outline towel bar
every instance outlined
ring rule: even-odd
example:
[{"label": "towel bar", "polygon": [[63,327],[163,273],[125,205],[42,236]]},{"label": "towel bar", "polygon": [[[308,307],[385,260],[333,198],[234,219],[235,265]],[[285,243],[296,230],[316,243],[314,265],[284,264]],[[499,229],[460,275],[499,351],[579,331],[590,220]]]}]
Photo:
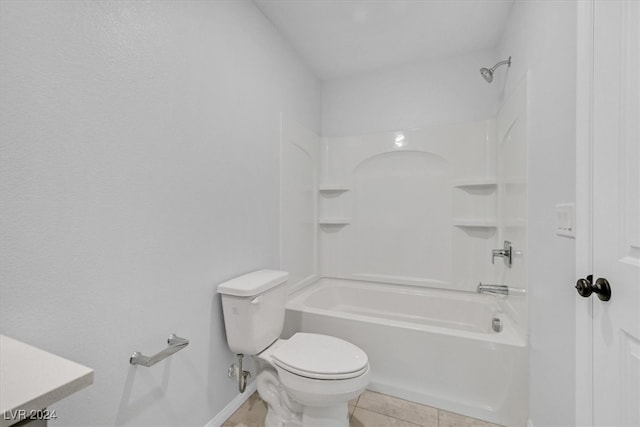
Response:
[{"label": "towel bar", "polygon": [[129,362],[133,365],[141,365],[149,367],[161,361],[185,347],[190,343],[187,339],[179,337],[172,333],[167,340],[168,347],[153,356],[146,356],[139,352],[134,352],[130,358]]}]

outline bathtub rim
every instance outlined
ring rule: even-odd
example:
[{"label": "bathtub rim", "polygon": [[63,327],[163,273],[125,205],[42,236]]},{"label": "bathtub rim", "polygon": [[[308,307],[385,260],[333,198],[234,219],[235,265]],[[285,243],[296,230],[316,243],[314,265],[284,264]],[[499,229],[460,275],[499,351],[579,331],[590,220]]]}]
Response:
[{"label": "bathtub rim", "polygon": [[[516,347],[528,347],[528,337],[526,333],[514,320],[509,310],[502,301],[503,297],[499,296],[472,293],[463,291],[410,285],[394,284],[370,281],[327,277],[321,277],[289,295],[286,304],[286,310],[309,313],[400,328],[405,328],[475,340]],[[424,324],[352,313],[342,312],[334,310],[312,307],[304,303],[306,297],[326,286],[333,287],[340,287],[345,285],[362,289],[375,288],[415,295],[427,296],[431,294],[445,293],[449,297],[455,297],[489,301],[497,304],[500,308],[500,317],[503,321],[503,330],[499,333],[484,333]]]}]

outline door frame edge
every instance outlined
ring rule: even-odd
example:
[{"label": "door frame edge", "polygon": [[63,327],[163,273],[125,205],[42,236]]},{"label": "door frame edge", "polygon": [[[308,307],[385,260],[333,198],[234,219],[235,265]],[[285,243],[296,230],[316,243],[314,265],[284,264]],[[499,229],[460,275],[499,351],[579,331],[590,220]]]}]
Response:
[{"label": "door frame edge", "polygon": [[[576,201],[576,280],[592,273],[592,161],[593,139],[594,43],[595,0],[579,0],[577,4],[577,56],[576,81]],[[576,292],[575,310],[575,426],[593,426],[593,344],[592,299],[581,298]]]}]

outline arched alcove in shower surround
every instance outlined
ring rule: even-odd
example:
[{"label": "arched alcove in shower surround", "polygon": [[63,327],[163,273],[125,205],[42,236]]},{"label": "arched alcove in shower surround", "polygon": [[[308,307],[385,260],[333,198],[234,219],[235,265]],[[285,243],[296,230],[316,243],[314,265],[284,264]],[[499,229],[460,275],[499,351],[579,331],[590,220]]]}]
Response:
[{"label": "arched alcove in shower surround", "polygon": [[353,171],[353,225],[344,229],[345,239],[352,248],[349,273],[361,277],[379,280],[398,279],[413,281],[427,281],[441,284],[450,282],[451,242],[451,228],[441,224],[450,224],[451,214],[450,167],[445,159],[432,153],[416,151],[392,151],[378,154],[361,162]]}]

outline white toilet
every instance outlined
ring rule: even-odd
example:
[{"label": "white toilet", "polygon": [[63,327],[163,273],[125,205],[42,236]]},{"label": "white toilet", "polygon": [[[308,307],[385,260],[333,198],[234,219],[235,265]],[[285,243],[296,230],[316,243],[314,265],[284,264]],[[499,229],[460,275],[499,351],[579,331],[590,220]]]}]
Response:
[{"label": "white toilet", "polygon": [[261,270],[235,278],[219,285],[217,291],[221,293],[227,339],[230,349],[237,354],[252,355],[256,358],[258,372],[256,378],[258,392],[269,408],[265,421],[265,427],[348,427],[348,401],[358,396],[369,384],[370,370],[366,353],[357,346],[335,337],[306,333],[297,333],[287,340],[279,339],[284,323],[288,273],[281,271]]}]

